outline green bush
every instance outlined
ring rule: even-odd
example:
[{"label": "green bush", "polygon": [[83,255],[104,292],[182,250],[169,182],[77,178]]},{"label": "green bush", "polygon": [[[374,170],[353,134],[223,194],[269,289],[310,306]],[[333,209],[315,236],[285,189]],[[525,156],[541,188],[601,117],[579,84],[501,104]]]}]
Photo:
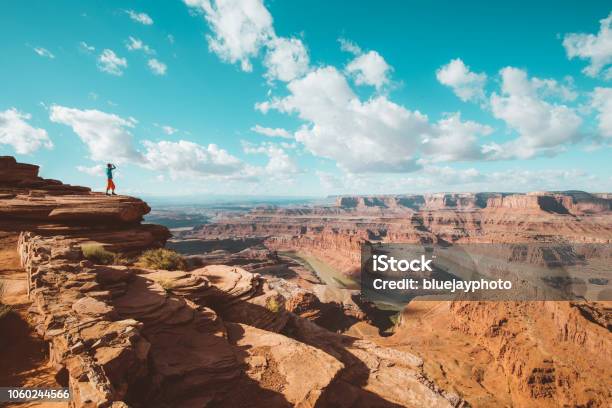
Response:
[{"label": "green bush", "polygon": [[114,254],[114,258],[112,264],[114,265],[129,266],[133,264],[134,264],[135,260],[133,257],[127,256],[123,254]]},{"label": "green bush", "polygon": [[112,264],[115,259],[116,255],[112,252],[108,251],[100,244],[85,244],[81,246],[81,250],[85,258],[97,264],[107,265]]},{"label": "green bush", "polygon": [[277,297],[269,297],[266,301],[266,308],[273,313],[277,314],[278,313],[282,310],[282,306],[280,302],[275,298]]},{"label": "green bush", "polygon": [[137,264],[142,267],[152,269],[177,270],[185,270],[187,266],[183,257],[175,251],[163,248],[153,249],[145,251],[138,259]]}]

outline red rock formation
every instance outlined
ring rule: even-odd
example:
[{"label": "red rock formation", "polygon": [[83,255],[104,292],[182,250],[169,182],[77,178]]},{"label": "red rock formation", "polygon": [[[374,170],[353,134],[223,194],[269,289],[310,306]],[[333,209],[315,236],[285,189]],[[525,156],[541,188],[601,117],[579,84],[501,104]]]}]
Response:
[{"label": "red rock formation", "polygon": [[38,177],[38,166],[17,163],[13,157],[0,157],[0,230],[13,231],[30,231],[49,236],[56,235],[70,236],[80,242],[93,241],[105,244],[109,249],[122,251],[135,250],[163,245],[170,235],[166,228],[155,225],[141,225],[142,217],[151,210],[142,200],[125,196],[107,196],[103,194],[91,192],[88,188],[65,185],[58,181]]},{"label": "red rock formation", "polygon": [[[394,336],[376,343],[402,351],[417,352],[423,359],[423,368],[429,378],[464,397],[474,406],[607,406],[610,395],[605,378],[610,378],[610,353],[612,315],[609,303],[545,302],[504,303],[484,302],[415,302],[408,306]],[[573,192],[523,194],[438,195],[390,197],[342,197],[337,200],[338,207],[333,211],[328,207],[294,210],[254,211],[241,218],[234,218],[203,226],[186,235],[193,238],[247,237],[264,239],[267,247],[311,253],[349,275],[359,267],[359,245],[365,241],[400,242],[515,243],[546,242],[612,244],[612,216],[610,195]],[[356,395],[349,385],[343,386],[337,380],[333,386],[340,400],[347,394]],[[310,334],[300,340],[322,347],[320,339],[312,339]],[[333,347],[323,349],[334,354]]]},{"label": "red rock formation", "polygon": [[[189,272],[154,270],[112,265],[96,265],[84,258],[80,245],[94,241],[116,250],[134,251],[161,244],[167,236],[165,228],[143,226],[138,223],[148,208],[142,201],[127,197],[108,197],[37,178],[37,168],[2,159],[4,173],[13,175],[2,180],[0,231],[20,233],[18,248],[27,277],[29,295],[32,301],[30,316],[37,331],[49,343],[51,364],[56,368],[58,381],[72,388],[74,407],[125,407],[126,402],[136,407],[155,406],[199,407],[206,406],[262,407],[266,406],[381,407],[426,405],[444,407],[461,407],[464,401],[454,393],[446,392],[428,379],[420,360],[411,354],[383,348],[372,343],[334,334],[287,310],[284,294],[293,292],[281,280],[271,284],[260,276],[234,266],[210,265]],[[306,311],[308,299],[295,300],[290,307],[300,313]]]}]

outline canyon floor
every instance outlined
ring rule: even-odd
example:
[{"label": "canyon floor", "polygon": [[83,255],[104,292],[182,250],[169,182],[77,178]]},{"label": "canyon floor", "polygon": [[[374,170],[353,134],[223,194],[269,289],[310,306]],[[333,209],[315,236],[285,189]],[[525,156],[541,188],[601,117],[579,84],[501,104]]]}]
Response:
[{"label": "canyon floor", "polygon": [[[5,285],[1,300],[14,308],[2,321],[0,386],[69,386],[73,392],[72,407],[463,407],[609,407],[612,381],[612,302],[600,301],[525,302],[412,301],[402,310],[386,310],[359,296],[360,246],[365,242],[524,243],[539,241],[610,244],[612,240],[611,196],[578,192],[446,194],[367,197],[339,197],[332,205],[236,208],[191,216],[165,212],[172,234],[163,226],[141,223],[151,208],[139,199],[124,196],[112,197],[38,177],[38,166],[17,163],[12,157],[0,157],[0,278]],[[145,250],[165,246],[181,252],[187,261],[186,270],[172,271],[145,268],[131,261]],[[115,261],[103,265],[84,258],[84,245],[98,245],[116,254]]]}]

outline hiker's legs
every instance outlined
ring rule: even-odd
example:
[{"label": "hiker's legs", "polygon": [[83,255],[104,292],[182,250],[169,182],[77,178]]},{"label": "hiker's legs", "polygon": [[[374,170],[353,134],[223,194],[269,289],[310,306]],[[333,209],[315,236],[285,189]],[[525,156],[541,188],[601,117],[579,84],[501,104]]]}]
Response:
[{"label": "hiker's legs", "polygon": [[109,190],[111,190],[113,195],[114,193],[115,195],[115,185],[112,179],[108,179],[106,190],[106,195],[108,195]]}]

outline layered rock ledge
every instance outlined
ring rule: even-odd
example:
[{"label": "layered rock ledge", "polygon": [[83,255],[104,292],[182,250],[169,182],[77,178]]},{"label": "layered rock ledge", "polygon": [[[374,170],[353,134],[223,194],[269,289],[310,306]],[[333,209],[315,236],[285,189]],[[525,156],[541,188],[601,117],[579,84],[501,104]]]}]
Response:
[{"label": "layered rock ledge", "polygon": [[408,352],[387,349],[371,342],[330,332],[292,311],[317,303],[294,296],[288,301],[283,294],[300,293],[277,280],[273,285],[259,275],[235,266],[211,265],[189,271],[154,270],[116,265],[97,265],[84,258],[81,245],[94,242],[118,252],[136,252],[163,244],[168,236],[166,228],[139,224],[149,207],[140,200],[128,197],[107,197],[82,189],[39,178],[36,167],[17,163],[10,158],[2,158],[0,230],[19,234],[17,249],[27,275],[28,291],[32,303],[29,316],[38,333],[50,344],[50,360],[59,383],[71,387],[73,394],[72,407],[192,407],[215,406],[250,407],[382,407],[415,406],[457,407],[467,405],[459,396],[440,387],[425,374],[422,360]]}]

